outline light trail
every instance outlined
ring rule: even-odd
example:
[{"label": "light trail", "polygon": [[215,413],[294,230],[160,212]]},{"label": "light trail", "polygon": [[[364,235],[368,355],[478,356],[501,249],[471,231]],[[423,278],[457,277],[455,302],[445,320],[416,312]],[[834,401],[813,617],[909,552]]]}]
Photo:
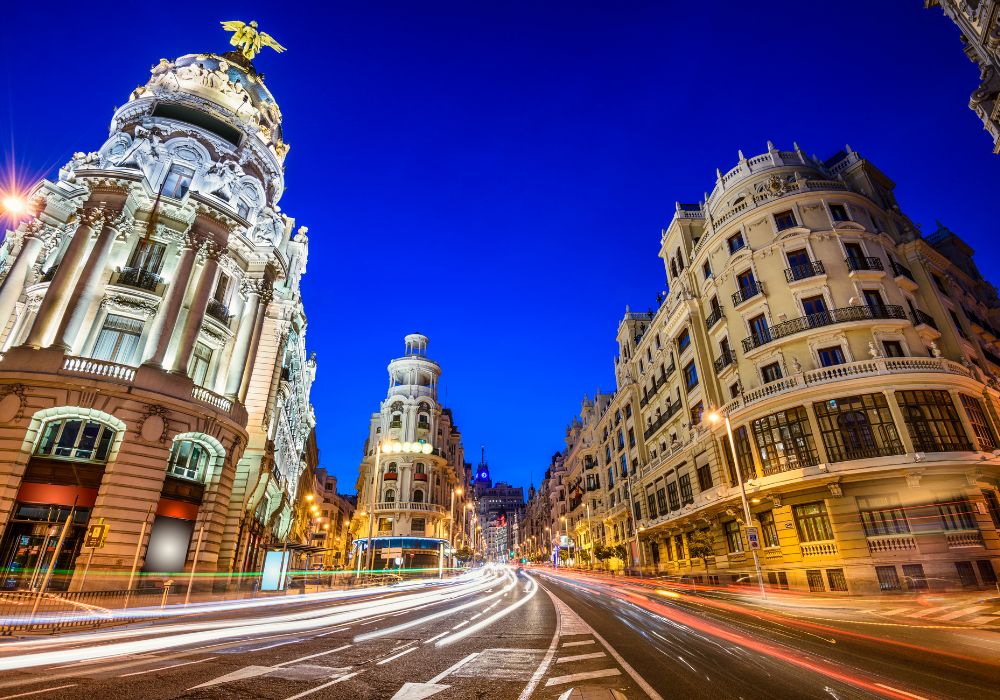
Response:
[{"label": "light trail", "polygon": [[[484,572],[478,580],[469,581],[451,590],[445,589],[408,593],[391,598],[327,607],[319,610],[259,618],[167,625],[136,630],[117,630],[59,639],[38,640],[26,643],[15,643],[6,647],[33,648],[30,652],[0,658],[0,671],[110,658],[170,649],[208,642],[219,642],[249,635],[287,634],[351,622],[375,615],[411,610],[420,605],[447,602],[459,597],[478,594],[482,589],[496,585],[496,572]],[[107,644],[86,645],[49,651],[36,648],[88,641],[98,643],[116,639]],[[155,635],[145,639],[128,638]]]},{"label": "light trail", "polygon": [[538,583],[529,575],[528,579],[529,583],[525,591],[525,595],[512,604],[504,608],[490,616],[453,634],[443,637],[435,643],[435,647],[443,647],[465,638],[486,627],[498,620],[510,614],[530,601],[538,591]]}]

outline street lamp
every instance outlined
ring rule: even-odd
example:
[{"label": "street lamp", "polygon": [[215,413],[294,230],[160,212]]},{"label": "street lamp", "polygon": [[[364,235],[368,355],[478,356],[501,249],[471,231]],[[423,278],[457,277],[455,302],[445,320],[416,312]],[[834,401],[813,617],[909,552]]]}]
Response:
[{"label": "street lamp", "polygon": [[593,533],[591,515],[591,510],[589,502],[586,504],[586,508],[588,527],[588,540],[590,544],[590,570],[593,570],[593,566],[595,555],[594,537]]},{"label": "street lamp", "polygon": [[[752,517],[749,503],[747,497],[741,468],[735,446],[731,424],[728,414],[722,415],[718,410],[712,410],[707,415],[709,422],[716,425],[720,420],[724,420],[730,450],[739,485],[742,504],[747,528],[752,527]],[[750,546],[758,579],[761,597],[766,600],[766,594],[759,557],[758,550]]]}]

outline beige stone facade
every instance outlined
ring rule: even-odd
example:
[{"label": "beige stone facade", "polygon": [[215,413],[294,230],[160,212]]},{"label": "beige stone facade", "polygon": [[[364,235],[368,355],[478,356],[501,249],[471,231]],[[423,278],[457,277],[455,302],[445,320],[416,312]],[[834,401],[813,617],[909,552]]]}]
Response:
[{"label": "beige stone facade", "polygon": [[[678,207],[659,245],[671,289],[655,312],[627,312],[618,330],[617,393],[600,411],[586,401],[569,455],[581,454],[582,466],[571,465],[570,518],[575,529],[603,534],[605,544],[629,543],[633,566],[708,582],[746,582],[754,576],[736,478],[722,428],[710,424],[706,414],[714,408],[729,416],[762,550],[765,580],[772,585],[843,592],[993,586],[1000,561],[997,437],[997,294],[975,268],[969,247],[945,228],[922,237],[896,206],[890,179],[849,147],[825,162],[768,145],[768,150],[721,174],[706,202]],[[715,553],[691,557],[691,539],[710,539]],[[585,504],[591,503],[591,525],[585,519]]]},{"label": "beige stone facade", "polygon": [[[316,364],[304,354],[305,321],[298,286],[309,253],[306,232],[276,208],[283,190],[281,115],[261,76],[239,54],[198,54],[162,62],[114,115],[109,137],[97,152],[76,154],[55,182],[42,181],[31,192],[33,215],[8,234],[0,250],[0,345],[0,570],[5,588],[35,587],[54,556],[58,537],[71,510],[74,514],[56,565],[55,587],[117,588],[149,578],[159,581],[196,566],[226,584],[232,572],[256,570],[263,550],[288,537],[306,440],[314,424],[308,396]],[[86,529],[102,523],[109,529],[103,547],[83,547]]]}]

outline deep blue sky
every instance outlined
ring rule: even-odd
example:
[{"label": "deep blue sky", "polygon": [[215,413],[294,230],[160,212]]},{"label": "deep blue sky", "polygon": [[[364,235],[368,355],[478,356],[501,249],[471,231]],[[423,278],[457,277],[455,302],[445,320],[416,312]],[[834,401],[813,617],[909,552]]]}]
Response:
[{"label": "deep blue sky", "polygon": [[1000,262],[996,241],[1000,161],[967,102],[979,73],[963,54],[955,26],[918,0],[783,2],[379,2],[372,0],[297,11],[298,3],[60,4],[13,3],[5,12],[0,61],[2,159],[37,175],[51,173],[76,150],[95,150],[103,141],[111,114],[159,58],[228,48],[219,20],[256,19],[289,50],[256,59],[284,113],[289,184],[281,207],[310,228],[311,256],[303,293],[310,321],[307,342],[321,363],[313,393],[322,463],[340,477],[342,490],[353,490],[367,422],[387,388],[386,362],[402,352],[402,336],[416,330],[431,337],[430,353],[444,368],[441,398],[453,407],[470,457],[485,443],[494,478],[537,484],[584,392],[612,388],[616,327],[626,304],[644,310],[664,285],[657,243],[677,201],[696,201],[713,186],[715,168],[730,169],[741,147],[748,157],[764,151],[766,139],[827,157],[848,142],[895,180],[902,207],[928,233],[939,218],[980,250],[980,267],[989,274]]}]

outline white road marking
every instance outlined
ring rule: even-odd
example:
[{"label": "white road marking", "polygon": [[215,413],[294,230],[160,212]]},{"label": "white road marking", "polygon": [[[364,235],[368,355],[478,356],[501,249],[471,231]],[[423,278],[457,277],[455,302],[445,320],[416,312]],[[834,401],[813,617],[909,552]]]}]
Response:
[{"label": "white road marking", "polygon": [[900,694],[913,698],[917,700],[928,700],[927,698],[914,694],[880,683],[876,683],[875,685]]},{"label": "white road marking", "polygon": [[952,620],[962,616],[974,614],[989,608],[989,606],[973,605],[974,606],[965,607],[955,611],[936,617],[937,620],[942,621]]},{"label": "white road marking", "polygon": [[465,620],[456,625],[451,628],[452,630],[456,630],[461,628],[464,627],[470,623],[470,620]]},{"label": "white road marking", "polygon": [[470,621],[476,619],[480,617],[485,613],[481,612],[476,614],[469,617]]},{"label": "white road marking", "polygon": [[407,682],[392,696],[391,700],[423,700],[444,690],[450,687],[449,685]]},{"label": "white road marking", "polygon": [[584,640],[580,641],[566,642],[561,645],[563,649],[564,648],[580,646],[591,645],[596,643],[595,640]]},{"label": "white road marking", "polygon": [[418,649],[415,647],[411,647],[391,656],[386,658],[378,662],[377,661],[377,665],[383,665],[412,652]]},{"label": "white road marking", "polygon": [[336,684],[343,682],[360,674],[364,671],[357,671],[337,678],[325,684],[323,684],[314,688],[286,698],[286,700],[296,700]]},{"label": "white road marking", "polygon": [[448,634],[449,631],[446,630],[446,631],[432,637],[428,639],[424,642],[422,643],[426,644],[430,643]]},{"label": "white road marking", "polygon": [[615,668],[572,674],[550,678],[546,682],[545,686],[548,687],[573,682],[621,675],[621,672]]},{"label": "white road marking", "polygon": [[160,667],[120,675],[119,678],[123,678],[132,676],[141,675],[154,672],[167,670],[179,667],[197,664],[217,658],[218,657],[209,657],[207,658]]},{"label": "white road marking", "polygon": [[604,658],[607,656],[605,652],[601,651],[602,652],[595,652],[564,657],[557,659],[556,663],[566,663],[576,661],[580,661],[599,658]]},{"label": "white road marking", "polygon": [[14,698],[24,697],[63,689],[75,686],[79,684],[68,684],[60,686],[53,687],[6,696],[3,696],[2,700],[7,700]]},{"label": "white road marking", "polygon": [[938,611],[936,608],[927,608],[925,609],[919,610],[916,612],[907,614],[905,617],[912,618],[918,618],[926,616]]},{"label": "white road marking", "polygon": [[208,687],[220,684],[243,680],[263,675],[273,670],[272,666],[247,666],[242,669],[229,673],[195,686],[188,689],[188,691],[198,688]]},{"label": "white road marking", "polygon": [[446,677],[460,668],[478,656],[479,656],[479,653],[472,653],[459,661],[455,664],[428,681],[428,684],[437,684]]},{"label": "white road marking", "polygon": [[912,609],[911,607],[903,607],[899,608],[895,608],[881,612],[875,611],[878,614],[891,616],[896,615],[902,614]]},{"label": "white road marking", "polygon": [[342,651],[352,646],[352,644],[346,644],[339,647],[329,650],[309,655],[274,665],[274,668],[280,668],[291,664],[326,655]]}]

